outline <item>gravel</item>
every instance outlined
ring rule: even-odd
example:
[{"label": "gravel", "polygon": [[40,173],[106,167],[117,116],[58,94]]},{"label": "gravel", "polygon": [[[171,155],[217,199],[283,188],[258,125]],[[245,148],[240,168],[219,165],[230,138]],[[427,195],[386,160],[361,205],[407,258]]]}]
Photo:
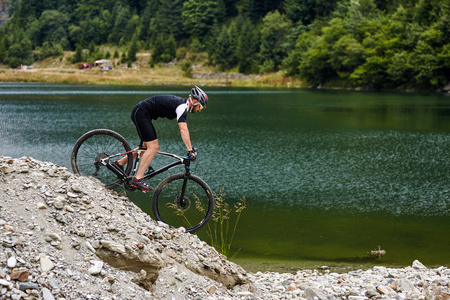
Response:
[{"label": "gravel", "polygon": [[185,232],[183,228],[174,229],[151,218],[122,194],[107,190],[95,179],[74,175],[64,168],[49,162],[42,162],[29,157],[15,158],[0,156],[0,299],[7,299],[180,299],[425,299],[450,299],[450,270],[444,266],[430,269],[415,260],[410,267],[402,268],[375,267],[368,270],[358,270],[345,273],[335,273],[326,268],[319,270],[299,270],[295,274],[268,272],[248,273],[240,266],[229,261],[225,257],[196,236]]}]

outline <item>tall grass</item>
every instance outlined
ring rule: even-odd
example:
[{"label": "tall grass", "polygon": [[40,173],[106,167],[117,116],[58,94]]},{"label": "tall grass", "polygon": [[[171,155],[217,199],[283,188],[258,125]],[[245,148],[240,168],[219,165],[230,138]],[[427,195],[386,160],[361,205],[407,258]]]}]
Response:
[{"label": "tall grass", "polygon": [[[247,206],[245,196],[232,206],[225,201],[225,193],[222,189],[219,194],[213,193],[214,195],[215,205],[212,217],[206,227],[207,234],[210,240],[210,245],[214,247],[219,252],[228,257],[230,253],[231,247],[237,228],[242,212]],[[239,250],[232,256],[236,256]]]}]

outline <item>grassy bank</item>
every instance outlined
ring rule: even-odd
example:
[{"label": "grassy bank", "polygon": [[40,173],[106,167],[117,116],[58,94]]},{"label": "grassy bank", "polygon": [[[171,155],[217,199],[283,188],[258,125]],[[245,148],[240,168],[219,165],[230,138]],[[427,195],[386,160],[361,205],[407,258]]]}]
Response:
[{"label": "grassy bank", "polygon": [[[0,82],[32,82],[49,83],[72,84],[113,85],[191,85],[196,84],[204,86],[222,86],[245,87],[303,87],[301,82],[295,79],[289,77],[285,77],[280,73],[260,75],[248,76],[244,78],[230,79],[226,79],[224,74],[198,73],[194,73],[192,78],[187,76],[182,71],[176,67],[164,67],[159,66],[152,68],[136,68],[116,69],[107,71],[95,68],[90,70],[79,70],[75,68],[34,68],[30,70],[8,69],[4,69],[0,70]],[[201,77],[208,74],[208,78]]]},{"label": "grassy bank", "polygon": [[228,73],[221,73],[212,67],[206,66],[201,63],[194,65],[194,71],[188,76],[181,68],[181,64],[175,64],[157,65],[151,69],[148,63],[148,55],[142,53],[138,55],[138,60],[129,68],[125,67],[116,60],[112,62],[114,66],[114,70],[105,70],[95,67],[89,70],[79,70],[76,64],[69,64],[67,58],[72,53],[68,52],[61,58],[49,58],[43,61],[36,62],[31,69],[24,70],[18,69],[10,69],[5,66],[0,69],[0,82],[29,82],[71,84],[114,85],[191,85],[196,84],[204,86],[261,87],[304,87],[303,83],[297,79],[289,77],[285,77],[282,72],[260,75],[252,75],[246,76],[232,72]]}]

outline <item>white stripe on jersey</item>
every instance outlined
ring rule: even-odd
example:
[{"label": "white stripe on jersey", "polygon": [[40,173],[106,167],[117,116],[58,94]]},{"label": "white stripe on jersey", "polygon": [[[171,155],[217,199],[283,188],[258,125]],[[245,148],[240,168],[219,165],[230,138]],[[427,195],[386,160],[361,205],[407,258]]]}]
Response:
[{"label": "white stripe on jersey", "polygon": [[178,121],[179,119],[188,108],[188,104],[186,103],[180,105],[176,108],[177,120]]}]

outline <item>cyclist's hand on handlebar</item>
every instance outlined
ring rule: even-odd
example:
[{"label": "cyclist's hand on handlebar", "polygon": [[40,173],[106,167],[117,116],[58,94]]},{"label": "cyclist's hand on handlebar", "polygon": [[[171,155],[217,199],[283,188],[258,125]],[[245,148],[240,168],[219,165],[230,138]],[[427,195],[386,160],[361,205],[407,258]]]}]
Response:
[{"label": "cyclist's hand on handlebar", "polygon": [[195,148],[192,148],[192,150],[188,151],[187,155],[190,160],[195,161],[197,157],[197,152]]}]

